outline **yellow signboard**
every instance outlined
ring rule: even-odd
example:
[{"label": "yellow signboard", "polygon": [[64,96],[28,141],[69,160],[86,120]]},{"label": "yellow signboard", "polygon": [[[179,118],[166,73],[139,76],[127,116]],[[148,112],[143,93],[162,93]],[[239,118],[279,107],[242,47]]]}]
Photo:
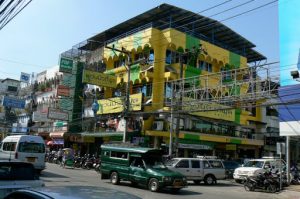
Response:
[{"label": "yellow signboard", "polygon": [[[125,97],[116,97],[114,98],[100,100],[98,100],[99,108],[97,114],[101,114],[116,113],[121,112],[124,110],[125,102]],[[129,110],[132,111],[137,111],[141,110],[142,100],[142,93],[138,93],[140,94],[136,94],[130,95],[130,105]]]},{"label": "yellow signboard", "polygon": [[91,84],[99,86],[107,87],[116,88],[117,84],[117,79],[115,76],[109,75],[102,73],[86,70],[84,70],[83,73],[83,77],[82,82],[85,83]]},{"label": "yellow signboard", "polygon": [[[191,101],[189,106],[185,106],[184,105],[183,110],[189,111],[190,110],[203,110],[205,111],[197,112],[190,112],[191,115],[195,115],[205,117],[230,121],[234,122],[235,120],[235,110],[233,109],[226,109],[230,107],[222,105],[212,102],[207,103],[202,103],[196,102],[198,103],[194,103],[188,98],[183,98],[184,102],[186,102]],[[215,111],[209,111],[211,110],[217,110]]]}]

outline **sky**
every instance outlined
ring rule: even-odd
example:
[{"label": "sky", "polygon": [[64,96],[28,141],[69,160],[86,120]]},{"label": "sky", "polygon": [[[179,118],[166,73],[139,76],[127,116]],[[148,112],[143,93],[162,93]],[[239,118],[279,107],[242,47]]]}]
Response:
[{"label": "sky", "polygon": [[[279,7],[280,19],[279,17],[280,24],[279,28],[280,34],[280,58],[281,64],[280,71],[280,80],[281,86],[293,85],[294,84],[299,84],[300,82],[293,80],[290,74],[290,71],[297,71],[298,69],[296,64],[298,61],[300,46],[300,38],[299,40],[300,30],[299,23],[300,17],[299,12],[300,4],[300,0],[291,0],[287,3],[280,3]],[[282,2],[286,2],[286,0],[279,0]],[[297,26],[293,25],[297,23]]]},{"label": "sky", "polygon": [[[220,21],[272,1],[273,0],[232,0],[219,7],[201,13],[201,11],[228,0],[172,0],[168,1],[154,0],[111,0],[107,1],[101,0],[34,0],[18,15],[0,31],[0,79],[9,78],[20,79],[21,72],[31,73],[34,72],[41,72],[58,64],[59,56],[61,53],[70,49],[75,45],[105,30],[161,4],[166,3],[209,17],[215,14],[244,3],[245,5],[213,17],[212,18]],[[256,45],[256,50],[264,55],[268,58],[268,62],[274,62],[279,61],[279,44],[278,21],[278,4],[276,3],[263,8],[229,20],[224,21],[223,23]]]}]

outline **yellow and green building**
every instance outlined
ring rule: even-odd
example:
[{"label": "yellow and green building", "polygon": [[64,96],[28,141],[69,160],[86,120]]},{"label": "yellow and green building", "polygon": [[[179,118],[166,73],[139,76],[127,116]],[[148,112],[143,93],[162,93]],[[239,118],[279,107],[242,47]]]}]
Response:
[{"label": "yellow and green building", "polygon": [[[200,88],[212,86],[221,80],[216,77],[207,82],[202,79],[205,75],[211,75],[226,70],[247,68],[249,63],[257,62],[266,59],[263,55],[254,50],[255,45],[223,24],[214,20],[168,4],[163,4],[144,13],[130,19],[90,38],[77,49],[87,52],[81,60],[86,63],[84,70],[99,72],[116,77],[116,84],[106,87],[95,87],[97,100],[100,105],[97,115],[99,120],[111,119],[121,117],[124,110],[121,106],[125,95],[128,73],[130,69],[130,94],[136,103],[130,110],[129,117],[140,122],[139,134],[136,135],[143,144],[155,147],[167,147],[170,139],[170,103],[171,94],[170,81],[179,79],[182,71],[182,78],[199,77],[197,85]],[[184,156],[190,156],[196,153],[202,155],[215,155],[234,158],[243,157],[256,157],[260,156],[264,142],[261,132],[265,125],[262,121],[262,112],[260,107],[254,107],[250,109],[242,108],[231,109],[226,111],[194,112],[186,113],[180,118],[179,143],[179,155]],[[82,133],[82,137],[100,137],[103,143],[113,140],[122,140],[122,132],[117,130],[112,134],[114,138],[110,139],[109,131],[102,128],[100,123],[95,133]],[[249,87],[245,85],[240,87],[234,92],[238,94],[248,92]],[[212,95],[228,95],[228,91],[224,90],[212,92]],[[195,52],[200,46],[202,50],[197,53],[186,53],[187,51]],[[128,55],[133,64],[128,69]],[[94,100],[86,99],[91,101],[85,108],[89,108]],[[113,50],[105,46],[112,47],[121,51]],[[181,69],[180,59],[184,63]],[[139,62],[142,58],[148,61]],[[210,106],[217,106],[217,104],[210,104]],[[120,103],[114,103],[117,99]],[[109,100],[104,103],[104,99]]]}]

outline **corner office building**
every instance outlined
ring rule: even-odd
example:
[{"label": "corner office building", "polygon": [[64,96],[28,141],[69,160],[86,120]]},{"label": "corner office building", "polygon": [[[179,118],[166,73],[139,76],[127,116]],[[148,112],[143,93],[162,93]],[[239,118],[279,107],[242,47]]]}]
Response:
[{"label": "corner office building", "polygon": [[[130,19],[98,34],[75,46],[61,55],[82,63],[84,71],[93,71],[94,75],[102,73],[116,77],[116,85],[103,86],[90,84],[81,85],[85,90],[73,99],[83,99],[75,105],[82,105],[84,119],[69,121],[73,124],[81,124],[82,132],[68,133],[67,142],[80,150],[96,151],[102,143],[121,141],[124,130],[124,101],[126,93],[128,55],[133,63],[130,68],[130,99],[131,103],[127,126],[128,132],[127,140],[146,146],[167,148],[170,140],[170,103],[172,96],[172,90],[170,82],[182,78],[197,78],[196,83],[187,84],[187,88],[206,88],[208,98],[212,99],[217,96],[230,96],[233,91],[237,95],[249,92],[249,85],[244,84],[238,88],[233,89],[223,88],[218,90],[214,88],[221,82],[230,84],[234,81],[230,70],[244,69],[248,68],[248,64],[266,59],[263,55],[254,50],[255,45],[223,24],[214,20],[168,4],[163,4],[144,13]],[[261,107],[250,107],[242,108],[238,106],[234,109],[210,111],[206,112],[188,111],[182,113],[179,122],[172,122],[179,124],[179,131],[178,148],[180,156],[205,155],[217,155],[223,157],[246,157],[251,158],[260,156],[263,150],[264,140],[263,134],[266,124],[263,117]],[[97,101],[99,105],[98,115],[93,115],[92,106]],[[211,107],[219,107],[217,102],[204,105]],[[210,78],[215,74],[223,74],[223,77]],[[121,51],[115,51],[104,46],[113,47]],[[138,62],[145,57],[148,63]],[[246,82],[245,78],[240,76],[238,80]],[[201,51],[194,53],[201,46]],[[181,68],[180,60],[184,64]],[[82,72],[77,70],[78,75]],[[191,110],[192,106],[186,109]],[[63,77],[71,76],[67,74]]]}]

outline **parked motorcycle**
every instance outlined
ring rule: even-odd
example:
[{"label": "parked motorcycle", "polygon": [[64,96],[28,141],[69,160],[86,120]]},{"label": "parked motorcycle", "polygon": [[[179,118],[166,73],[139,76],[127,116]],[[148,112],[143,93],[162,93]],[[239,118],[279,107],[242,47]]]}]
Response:
[{"label": "parked motorcycle", "polygon": [[270,193],[274,193],[279,190],[279,185],[277,177],[273,177],[269,172],[264,172],[266,173],[260,174],[257,176],[246,177],[244,183],[244,187],[246,191],[254,191],[257,189],[265,190],[266,191]]}]

